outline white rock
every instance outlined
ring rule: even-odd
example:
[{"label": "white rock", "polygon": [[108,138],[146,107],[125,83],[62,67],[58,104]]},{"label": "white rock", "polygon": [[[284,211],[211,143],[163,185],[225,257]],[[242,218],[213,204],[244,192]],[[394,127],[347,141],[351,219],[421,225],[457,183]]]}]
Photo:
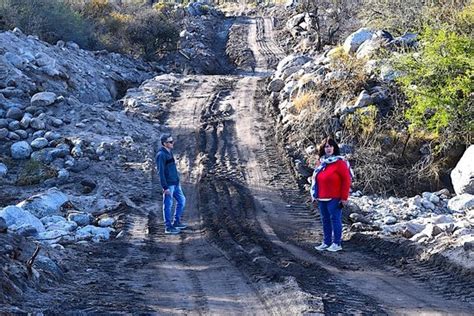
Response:
[{"label": "white rock", "polygon": [[51,216],[46,216],[41,218],[41,222],[46,226],[56,223],[61,222],[65,222],[66,220],[64,217],[56,215],[49,215]]},{"label": "white rock", "polygon": [[34,227],[38,233],[45,231],[44,225],[42,223],[39,219],[29,212],[17,206],[8,206],[0,211],[0,215],[5,221],[8,226],[14,225],[18,226],[25,225],[25,224],[30,225]]},{"label": "white rock", "polygon": [[68,179],[70,175],[69,171],[63,168],[61,168],[58,172],[58,179],[65,180],[67,180]]},{"label": "white rock", "polygon": [[56,94],[52,92],[39,92],[34,95],[31,99],[31,105],[41,107],[50,105],[54,103],[56,99]]},{"label": "white rock", "polygon": [[115,220],[114,218],[108,217],[109,218],[104,218],[99,220],[98,225],[101,227],[108,227],[112,226],[115,222]]},{"label": "white rock", "polygon": [[56,188],[52,188],[43,193],[37,194],[17,204],[17,206],[22,208],[30,212],[36,216],[40,218],[50,215],[60,215],[62,205],[69,201],[68,196]]},{"label": "white rock", "polygon": [[453,212],[464,212],[470,209],[474,209],[474,195],[466,193],[462,194],[454,197],[448,201],[448,209]]},{"label": "white rock", "polygon": [[48,231],[55,230],[60,230],[70,232],[74,231],[78,226],[79,225],[75,222],[73,221],[69,221],[63,220],[65,221],[55,222],[57,223],[52,223],[46,226],[46,230]]},{"label": "white rock", "polygon": [[398,221],[396,217],[392,216],[387,216],[386,218],[385,216],[384,223],[387,225],[392,225],[396,223],[398,222],[396,221]]},{"label": "white rock", "polygon": [[60,242],[62,238],[70,235],[70,233],[66,231],[62,230],[49,230],[51,231],[46,231],[38,234],[37,239],[44,242],[49,243],[51,244]]},{"label": "white rock", "polygon": [[437,215],[439,216],[435,216],[430,219],[430,222],[434,224],[451,223],[455,222],[454,221],[452,216],[450,215]]},{"label": "white rock", "polygon": [[91,225],[89,225],[84,227],[77,230],[75,236],[77,241],[89,239],[92,239],[93,241],[108,240],[110,237],[110,233],[114,230],[108,227],[98,227]]},{"label": "white rock", "polygon": [[431,202],[429,200],[423,199],[422,199],[421,203],[424,208],[426,209],[433,210],[435,209],[435,205]]},{"label": "white rock", "polygon": [[455,192],[459,195],[466,193],[470,194],[474,194],[474,145],[470,145],[466,150],[454,169],[452,170],[451,174],[451,178]]},{"label": "white rock", "polygon": [[344,51],[347,53],[352,53],[356,52],[360,45],[366,41],[371,39],[373,35],[373,31],[369,29],[365,28],[362,28],[348,36],[344,42],[343,47]]},{"label": "white rock", "polygon": [[438,204],[440,202],[440,198],[435,194],[432,194],[429,199],[429,201],[435,204]]},{"label": "white rock", "polygon": [[34,139],[31,143],[31,147],[35,149],[40,149],[45,147],[48,146],[49,143],[47,139],[42,137]]},{"label": "white rock", "polygon": [[93,218],[91,214],[83,212],[79,212],[81,213],[72,213],[68,215],[68,220],[76,222],[79,226],[84,226],[88,225],[92,222]]}]

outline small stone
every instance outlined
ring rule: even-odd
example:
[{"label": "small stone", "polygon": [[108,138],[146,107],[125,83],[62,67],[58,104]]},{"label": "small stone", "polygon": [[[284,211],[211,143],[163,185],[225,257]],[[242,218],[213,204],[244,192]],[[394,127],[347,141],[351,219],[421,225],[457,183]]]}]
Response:
[{"label": "small stone", "polygon": [[21,139],[20,135],[19,135],[14,132],[10,132],[9,131],[8,136],[7,138],[13,141],[17,141]]},{"label": "small stone", "polygon": [[44,137],[49,141],[55,140],[61,138],[61,135],[58,133],[51,131],[49,131],[44,134]]},{"label": "small stone", "polygon": [[397,223],[397,218],[393,216],[388,216],[384,219],[384,223],[387,225],[392,225],[396,223]]},{"label": "small stone", "polygon": [[31,147],[33,147],[35,149],[41,149],[47,146],[48,146],[49,143],[47,139],[45,138],[35,138],[31,143]]},{"label": "small stone", "polygon": [[34,129],[39,130],[44,130],[46,126],[44,122],[44,121],[40,120],[42,119],[36,118],[32,118],[30,122],[30,126]]},{"label": "small stone", "polygon": [[23,111],[20,109],[16,107],[9,108],[6,114],[6,117],[9,118],[17,120],[21,120],[23,116]]},{"label": "small stone", "polygon": [[467,251],[474,251],[474,240],[470,240],[472,241],[468,241],[464,242],[463,247],[464,250]]},{"label": "small stone", "polygon": [[51,125],[55,127],[59,127],[63,125],[64,124],[62,120],[57,118],[55,118],[51,120]]},{"label": "small stone", "polygon": [[0,177],[4,177],[8,172],[8,169],[6,165],[2,163],[0,163]]}]

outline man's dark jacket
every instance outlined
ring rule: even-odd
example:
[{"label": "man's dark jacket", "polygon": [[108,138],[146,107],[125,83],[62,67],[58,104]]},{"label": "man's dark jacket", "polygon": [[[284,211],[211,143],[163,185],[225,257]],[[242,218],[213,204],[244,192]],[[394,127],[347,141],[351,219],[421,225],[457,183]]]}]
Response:
[{"label": "man's dark jacket", "polygon": [[175,160],[172,153],[165,148],[161,147],[156,157],[156,164],[158,169],[161,185],[165,191],[171,185],[179,185],[179,177],[176,165]]}]

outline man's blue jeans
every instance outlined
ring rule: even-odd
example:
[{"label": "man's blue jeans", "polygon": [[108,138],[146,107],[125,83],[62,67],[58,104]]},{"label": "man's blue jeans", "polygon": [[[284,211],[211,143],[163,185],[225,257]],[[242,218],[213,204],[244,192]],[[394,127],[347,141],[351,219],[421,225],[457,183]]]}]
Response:
[{"label": "man's blue jeans", "polygon": [[171,218],[172,216],[171,211],[173,203],[173,198],[177,200],[176,210],[174,216],[174,223],[180,223],[181,217],[186,203],[186,199],[180,185],[170,185],[168,188],[171,194],[163,194],[163,216],[166,228],[172,227]]},{"label": "man's blue jeans", "polygon": [[321,221],[323,226],[324,242],[327,245],[331,245],[331,243],[341,245],[342,233],[342,210],[340,206],[340,199],[332,199],[329,201],[318,201],[318,204],[321,216]]}]

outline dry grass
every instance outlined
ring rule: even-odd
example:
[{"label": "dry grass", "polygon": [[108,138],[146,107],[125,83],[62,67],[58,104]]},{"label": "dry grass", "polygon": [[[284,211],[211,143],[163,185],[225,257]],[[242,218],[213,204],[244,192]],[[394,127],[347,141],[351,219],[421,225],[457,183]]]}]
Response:
[{"label": "dry grass", "polygon": [[318,97],[316,93],[311,91],[309,92],[305,92],[298,95],[292,102],[295,109],[299,112],[300,112],[304,109],[309,109],[313,108]]}]

